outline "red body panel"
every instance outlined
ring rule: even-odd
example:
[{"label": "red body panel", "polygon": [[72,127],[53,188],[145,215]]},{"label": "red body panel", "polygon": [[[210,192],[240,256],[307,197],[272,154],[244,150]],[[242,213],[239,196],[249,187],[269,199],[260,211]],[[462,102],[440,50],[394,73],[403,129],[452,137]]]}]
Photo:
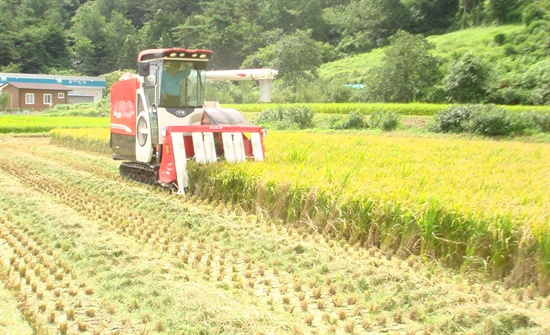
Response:
[{"label": "red body panel", "polygon": [[168,129],[162,150],[161,159],[158,176],[159,182],[167,184],[177,181],[177,177],[173,152],[172,140],[171,139],[170,132]]},{"label": "red body panel", "polygon": [[126,80],[118,81],[113,84],[111,90],[111,113],[110,117],[111,125],[111,133],[135,136],[136,132],[136,99],[137,95],[136,92],[139,87],[139,82],[137,78],[134,78]]},{"label": "red body panel", "polygon": [[192,132],[212,132],[216,133],[229,132],[242,132],[246,133],[257,132],[262,132],[261,127],[257,126],[228,125],[190,125],[188,126],[172,126],[166,128],[168,135],[168,129],[172,132],[179,132],[183,133]]}]

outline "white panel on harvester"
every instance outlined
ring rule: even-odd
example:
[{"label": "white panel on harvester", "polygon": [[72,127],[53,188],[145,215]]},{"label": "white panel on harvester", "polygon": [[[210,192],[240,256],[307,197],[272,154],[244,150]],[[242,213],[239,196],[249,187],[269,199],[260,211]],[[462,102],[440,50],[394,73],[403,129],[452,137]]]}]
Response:
[{"label": "white panel on harvester", "polygon": [[204,133],[203,134],[204,144],[206,163],[216,162],[217,160],[216,150],[215,145],[214,138],[214,134],[210,132],[206,132]]},{"label": "white panel on harvester", "polygon": [[261,137],[259,133],[251,133],[251,138],[253,155],[255,160],[260,161],[264,160],[264,156],[262,147],[261,142]]}]

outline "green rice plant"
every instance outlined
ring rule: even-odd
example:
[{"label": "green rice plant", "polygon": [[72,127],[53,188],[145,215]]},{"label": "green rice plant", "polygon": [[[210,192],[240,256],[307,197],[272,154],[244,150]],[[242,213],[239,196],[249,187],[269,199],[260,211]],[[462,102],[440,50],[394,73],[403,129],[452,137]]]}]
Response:
[{"label": "green rice plant", "polygon": [[[360,114],[367,115],[377,111],[393,111],[402,115],[432,115],[448,106],[447,104],[411,103],[312,103],[306,105],[316,113],[325,114],[349,114],[356,112]],[[261,113],[266,110],[271,110],[277,108],[293,108],[303,106],[303,104],[291,104],[293,103],[277,104],[270,103],[268,104],[224,104],[223,107],[232,108],[244,113],[251,113],[256,114]]]},{"label": "green rice plant", "polygon": [[[376,111],[381,112],[387,112],[392,111],[400,115],[419,116],[432,116],[448,107],[453,105],[447,104],[419,103],[311,103],[307,104],[315,113],[324,114],[339,114],[346,115],[355,112],[364,115],[369,115]],[[261,104],[222,104],[226,108],[232,108],[244,113],[259,114],[266,110],[271,110],[277,108],[286,108],[303,106],[303,104],[293,103],[278,104],[267,103]],[[529,112],[546,113],[550,113],[550,106],[519,106],[501,106],[508,111],[515,113]]]},{"label": "green rice plant", "polygon": [[57,128],[109,128],[109,118],[105,117],[101,118],[83,117],[68,117],[40,116],[18,115],[0,115],[0,134],[21,133],[46,133],[51,130]]}]

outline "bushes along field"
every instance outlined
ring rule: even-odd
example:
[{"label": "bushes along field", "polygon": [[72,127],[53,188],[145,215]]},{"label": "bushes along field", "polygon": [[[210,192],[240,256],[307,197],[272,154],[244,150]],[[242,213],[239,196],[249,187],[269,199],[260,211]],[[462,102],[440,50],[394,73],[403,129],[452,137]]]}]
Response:
[{"label": "bushes along field", "polygon": [[[319,103],[297,104],[285,104],[266,103],[262,104],[223,104],[223,107],[236,109],[244,113],[260,113],[265,110],[270,109],[274,109],[279,107],[306,106],[310,107],[315,113],[326,114],[348,114],[353,112],[357,112],[366,115],[376,112],[383,112],[392,111],[402,115],[421,116],[432,116],[452,105],[448,104],[412,103]],[[514,112],[525,112],[529,111],[538,112],[550,112],[550,106],[503,106],[507,111]]]},{"label": "bushes along field", "polygon": [[509,112],[505,108],[492,105],[465,105],[461,106],[452,106],[438,112],[434,117],[433,130],[438,132],[453,133],[468,133],[486,136],[493,136],[522,134],[530,132],[542,132],[546,133],[550,132],[550,113],[539,113],[531,111],[525,112]]},{"label": "bushes along field", "polygon": [[[365,115],[370,114],[376,111],[380,112],[387,111],[394,111],[403,115],[433,115],[449,105],[444,104],[408,103],[410,104],[386,103],[312,103],[307,105],[316,113],[327,114],[348,114],[354,112],[358,112]],[[240,104],[238,105],[224,104],[224,107],[233,108],[245,113],[260,113],[267,109],[274,109],[278,107],[287,107],[305,104],[279,104],[269,103],[267,104]]]}]

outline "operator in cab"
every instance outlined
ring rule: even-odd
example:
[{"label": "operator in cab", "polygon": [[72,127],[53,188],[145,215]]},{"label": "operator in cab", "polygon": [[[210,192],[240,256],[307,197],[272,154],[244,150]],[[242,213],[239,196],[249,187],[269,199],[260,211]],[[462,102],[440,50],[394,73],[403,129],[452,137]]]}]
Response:
[{"label": "operator in cab", "polygon": [[164,65],[164,69],[162,73],[161,98],[161,106],[170,107],[180,107],[182,104],[182,96],[187,98],[188,91],[187,86],[187,78],[191,72],[189,65],[178,61],[165,61]]}]

